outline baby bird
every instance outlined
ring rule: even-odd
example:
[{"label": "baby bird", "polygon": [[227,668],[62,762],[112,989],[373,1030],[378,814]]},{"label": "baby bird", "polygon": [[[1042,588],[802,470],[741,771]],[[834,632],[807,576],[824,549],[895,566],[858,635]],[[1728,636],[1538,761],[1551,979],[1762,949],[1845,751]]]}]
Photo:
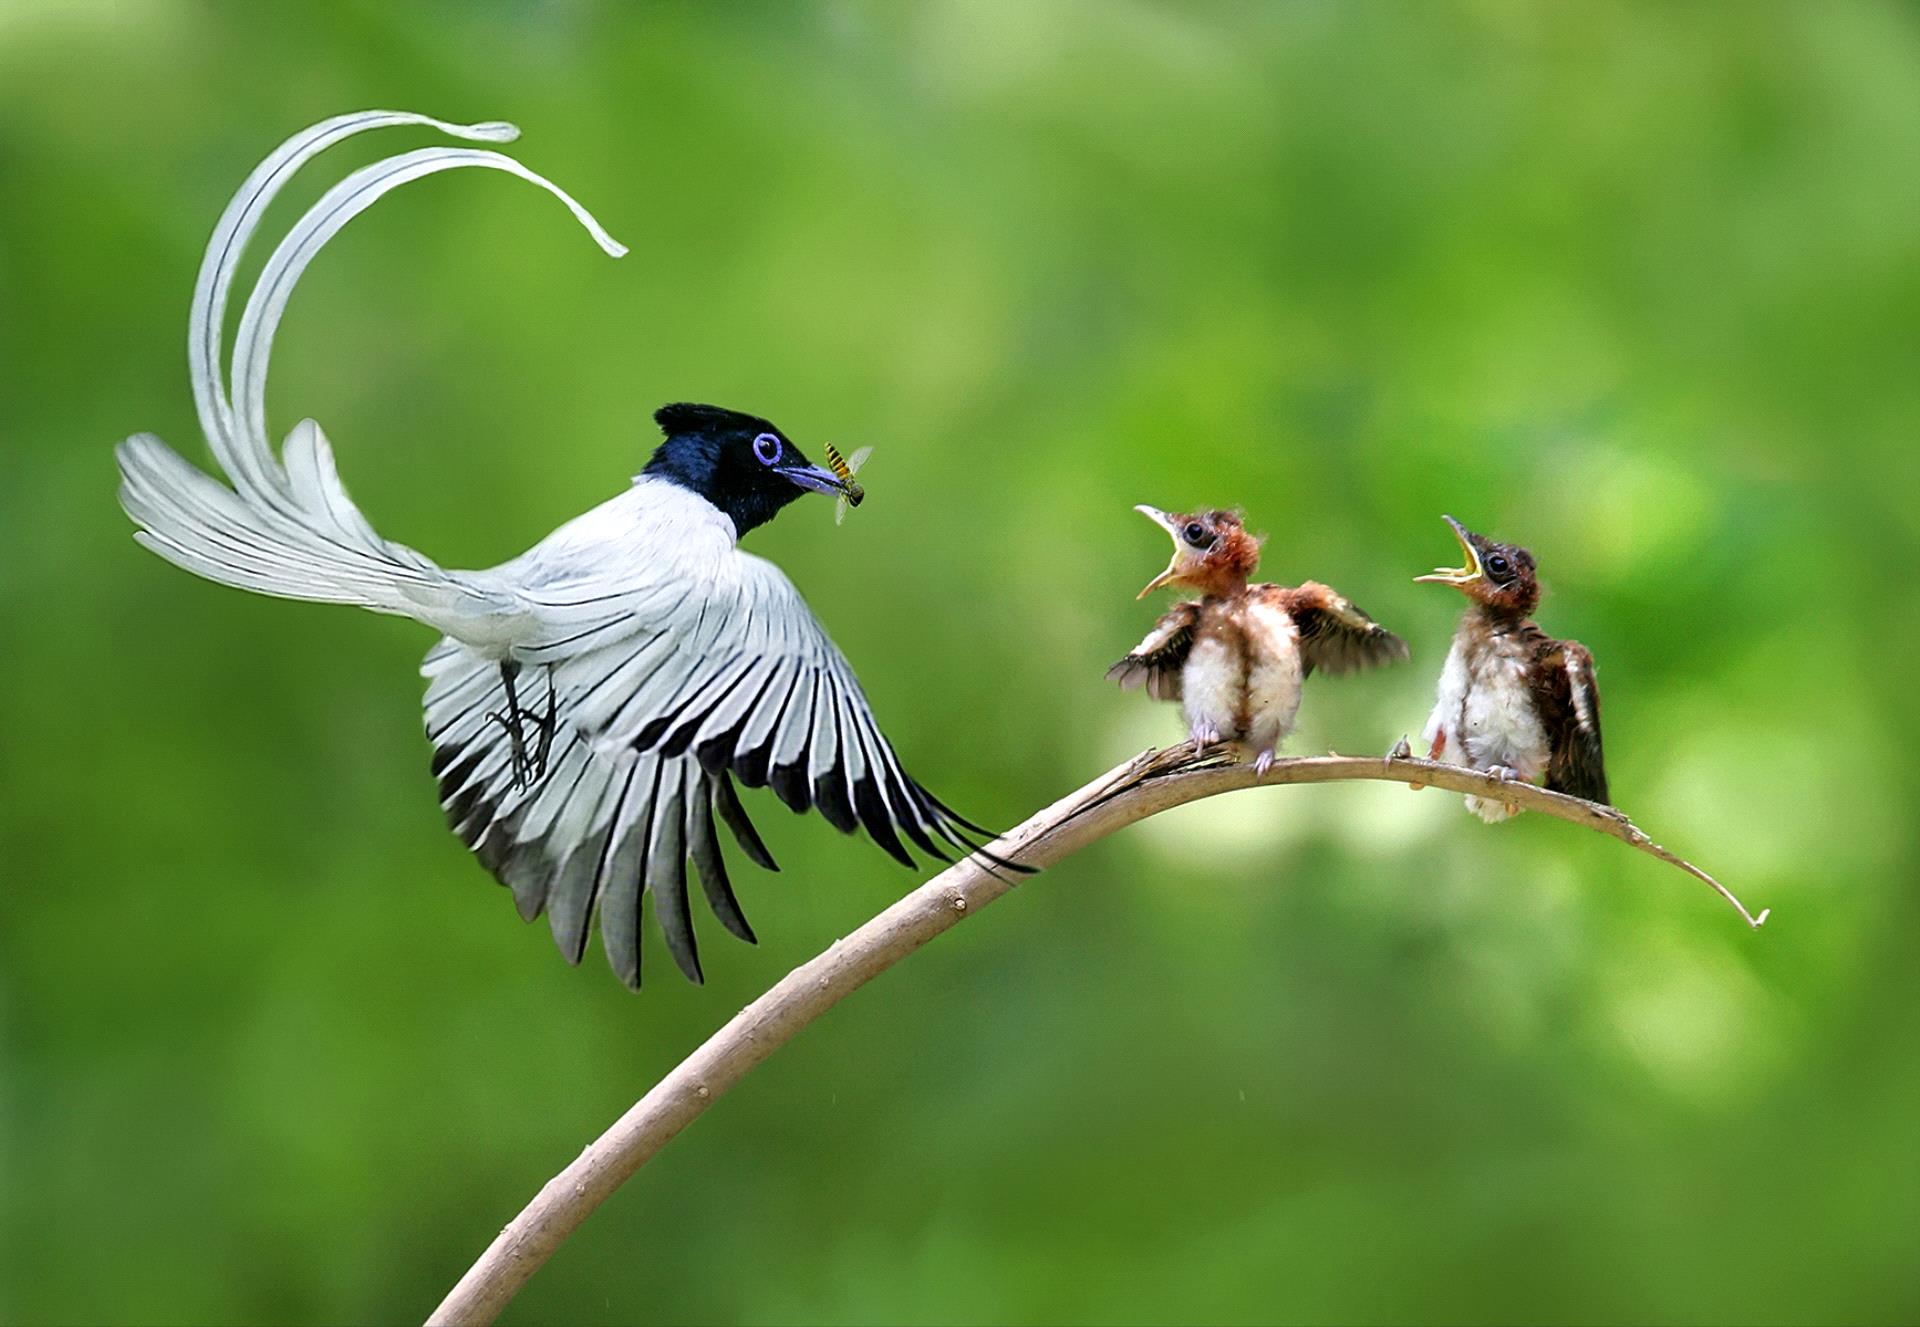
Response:
[{"label": "baby bird", "polygon": [[1107,671],[1125,689],[1144,685],[1152,699],[1181,701],[1191,740],[1199,747],[1226,740],[1254,753],[1255,770],[1264,775],[1295,722],[1304,681],[1315,668],[1342,674],[1408,657],[1407,645],[1330,587],[1312,581],[1297,588],[1247,583],[1259,561],[1259,540],[1245,531],[1238,514],[1218,510],[1174,515],[1144,504],[1135,509],[1165,528],[1176,546],[1168,567],[1141,591],[1140,597],[1169,584],[1199,590],[1202,598],[1176,604],[1136,648]]},{"label": "baby bird", "polygon": [[[1524,548],[1491,541],[1445,516],[1464,552],[1464,567],[1439,569],[1415,580],[1456,586],[1472,601],[1458,628],[1439,681],[1437,701],[1423,733],[1432,758],[1532,784],[1544,775],[1546,788],[1603,804],[1609,803],[1600,729],[1600,705],[1591,653],[1580,643],[1549,638],[1530,618],[1540,598],[1533,556]],[[1467,796],[1467,808],[1490,824],[1509,819],[1521,808],[1498,800]]]}]

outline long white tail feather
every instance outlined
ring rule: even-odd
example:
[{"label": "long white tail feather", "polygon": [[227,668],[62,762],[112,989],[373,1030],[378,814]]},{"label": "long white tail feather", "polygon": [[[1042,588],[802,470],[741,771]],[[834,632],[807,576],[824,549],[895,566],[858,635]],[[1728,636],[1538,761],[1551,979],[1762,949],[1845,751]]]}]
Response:
[{"label": "long white tail feather", "polygon": [[564,203],[606,253],[618,257],[626,252],[579,203],[553,182],[500,153],[466,148],[427,148],[391,157],[356,172],[327,192],[297,223],[266,264],[247,303],[236,335],[231,389],[242,436],[266,446],[265,393],[268,360],[278,324],[297,280],[328,240],[381,197],[409,181],[459,167],[484,167],[507,172],[547,190]]},{"label": "long white tail feather", "polygon": [[208,246],[197,277],[190,318],[189,367],[199,419],[214,454],[239,491],[257,501],[271,503],[279,496],[280,478],[263,437],[242,439],[236,428],[221,369],[227,301],[241,259],[268,206],[302,165],[327,148],[366,130],[391,126],[426,126],[468,141],[509,142],[518,137],[518,128],[503,122],[458,125],[414,113],[373,110],[332,117],[290,138],[248,176],[224,210]]},{"label": "long white tail feather", "polygon": [[[403,548],[380,537],[344,490],[328,440],[314,421],[308,420],[296,426],[283,445],[284,465],[295,503],[309,516],[312,527],[326,532],[351,546],[381,559]],[[427,560],[408,548],[403,551],[425,567]]]},{"label": "long white tail feather", "polygon": [[447,572],[411,548],[381,538],[347,494],[325,436],[311,419],[294,428],[277,458],[266,432],[265,393],[272,340],[297,280],[330,238],[379,198],[405,182],[457,167],[478,166],[514,174],[556,195],[609,255],[626,252],[577,201],[550,181],[500,153],[469,148],[427,148],[396,155],[355,172],[324,194],[275,248],[246,302],[234,344],[230,392],[221,371],[224,317],[240,260],[272,199],[299,168],[324,149],[367,129],[400,125],[432,126],[454,137],[487,142],[510,142],[519,132],[501,121],[463,126],[405,112],[371,111],[332,118],[289,139],[251,173],[220,218],[197,277],[189,331],[189,364],[198,415],[209,445],[232,489],[203,473],[152,435],[137,435],[120,444],[121,503],[142,528],[135,538],[158,554],[207,579],[277,597],[350,604],[416,619],[490,654],[503,651],[526,619],[527,605],[489,573]]},{"label": "long white tail feather", "polygon": [[330,546],[309,529],[275,512],[255,507],[189,463],[152,435],[137,435],[117,449],[123,477],[120,502],[143,528],[135,536],[142,544],[207,579],[280,597],[355,604],[391,612],[404,612],[393,587],[398,576],[423,574],[419,569]]}]

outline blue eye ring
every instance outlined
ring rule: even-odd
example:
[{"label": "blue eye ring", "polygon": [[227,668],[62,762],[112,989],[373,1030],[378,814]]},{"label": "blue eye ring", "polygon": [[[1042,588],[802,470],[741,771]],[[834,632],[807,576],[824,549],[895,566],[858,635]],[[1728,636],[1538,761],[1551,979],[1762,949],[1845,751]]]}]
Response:
[{"label": "blue eye ring", "polygon": [[762,432],[753,439],[753,448],[756,458],[764,465],[771,466],[777,462],[781,453],[781,439],[775,434]]}]

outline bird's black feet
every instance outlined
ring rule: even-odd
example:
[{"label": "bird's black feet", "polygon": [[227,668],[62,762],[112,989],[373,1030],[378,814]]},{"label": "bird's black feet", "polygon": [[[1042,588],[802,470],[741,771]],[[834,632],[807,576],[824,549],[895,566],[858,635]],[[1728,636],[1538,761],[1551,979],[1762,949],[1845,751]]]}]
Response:
[{"label": "bird's black feet", "polygon": [[536,721],[539,733],[539,739],[534,758],[537,778],[543,777],[546,771],[557,726],[557,697],[553,676],[553,669],[550,663],[546,669],[546,704],[544,713]]},{"label": "bird's black feet", "polygon": [[[545,776],[557,722],[557,697],[550,664],[547,669],[547,700],[544,714],[531,713],[520,706],[515,685],[522,666],[516,661],[504,661],[501,665],[501,675],[507,699],[506,710],[490,712],[486,717],[491,722],[499,724],[508,737],[512,785],[517,788],[531,788]],[[529,746],[525,730],[525,725],[532,725],[536,740]]]}]

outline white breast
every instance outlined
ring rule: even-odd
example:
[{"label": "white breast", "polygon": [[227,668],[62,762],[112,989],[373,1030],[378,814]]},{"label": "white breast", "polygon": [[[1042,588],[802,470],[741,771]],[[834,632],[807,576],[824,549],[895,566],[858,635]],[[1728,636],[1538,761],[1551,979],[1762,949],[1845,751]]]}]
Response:
[{"label": "white breast", "polygon": [[1248,604],[1244,620],[1253,665],[1248,672],[1246,709],[1248,721],[1243,741],[1256,752],[1275,750],[1292,729],[1301,701],[1303,677],[1296,625],[1285,610],[1257,601]]},{"label": "white breast", "polygon": [[1183,710],[1191,735],[1240,743],[1256,753],[1275,749],[1291,728],[1299,707],[1303,674],[1294,622],[1284,610],[1255,601],[1231,605],[1209,600],[1197,637],[1182,672]]},{"label": "white breast", "polygon": [[1182,708],[1191,735],[1198,739],[1235,740],[1238,736],[1238,723],[1245,683],[1245,673],[1240,652],[1220,632],[1203,632],[1194,642],[1182,671]]},{"label": "white breast", "polygon": [[1472,650],[1464,636],[1456,638],[1441,674],[1436,703],[1425,730],[1427,742],[1442,741],[1441,759],[1483,771],[1502,765],[1527,782],[1537,781],[1546,770],[1550,750],[1526,680],[1526,660],[1520,644],[1505,637],[1482,638]]}]

